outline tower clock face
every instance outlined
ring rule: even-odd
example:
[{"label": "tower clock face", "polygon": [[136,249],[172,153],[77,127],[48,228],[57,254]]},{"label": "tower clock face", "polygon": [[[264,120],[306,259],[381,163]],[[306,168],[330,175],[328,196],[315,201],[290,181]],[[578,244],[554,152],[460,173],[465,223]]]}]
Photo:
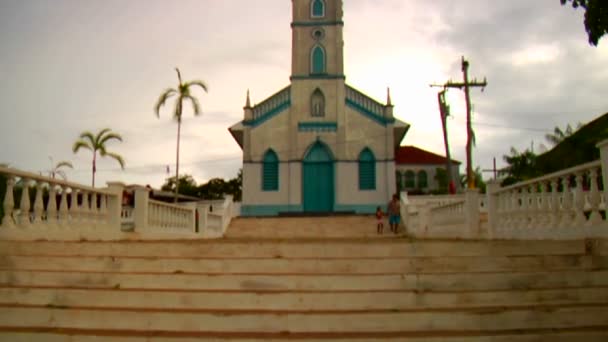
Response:
[{"label": "tower clock face", "polygon": [[314,28],[311,32],[311,34],[313,38],[314,39],[318,41],[318,40],[322,40],[324,38],[325,34],[324,30],[320,28]]}]

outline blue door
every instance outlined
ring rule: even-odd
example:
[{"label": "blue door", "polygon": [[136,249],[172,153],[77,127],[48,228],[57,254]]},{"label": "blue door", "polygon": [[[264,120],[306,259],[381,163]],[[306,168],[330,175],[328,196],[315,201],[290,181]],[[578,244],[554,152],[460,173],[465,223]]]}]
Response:
[{"label": "blue door", "polygon": [[316,142],[309,150],[303,162],[303,186],[302,190],[303,196],[303,208],[305,212],[329,212],[333,211],[334,197],[334,163],[327,147],[320,142]]}]

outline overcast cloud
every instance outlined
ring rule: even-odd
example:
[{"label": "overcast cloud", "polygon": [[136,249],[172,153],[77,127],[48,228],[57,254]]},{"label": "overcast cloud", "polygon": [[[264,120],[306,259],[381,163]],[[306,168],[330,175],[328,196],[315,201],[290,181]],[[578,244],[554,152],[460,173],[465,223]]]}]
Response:
[{"label": "overcast cloud", "polygon": [[[241,165],[241,151],[226,129],[241,118],[246,92],[250,88],[253,102],[259,102],[289,83],[291,56],[291,0],[186,0],[176,1],[144,0],[0,0],[0,161],[34,173],[50,169],[52,160],[72,160],[76,169],[67,172],[70,180],[89,183],[91,155],[83,151],[74,156],[70,147],[81,131],[109,127],[125,137],[123,144],[113,143],[107,147],[125,157],[128,169],[121,171],[113,160],[100,161],[97,185],[112,180],[160,186],[166,177],[166,165],[174,172],[176,123],[171,120],[171,107],[164,108],[158,120],[153,112],[153,104],[163,89],[176,84],[175,66],[179,66],[185,79],[203,79],[209,84],[209,94],[198,92],[205,114],[195,118],[189,110],[184,115],[180,170],[203,182],[213,177],[233,178]],[[557,126],[587,122],[608,111],[608,97],[604,95],[608,78],[608,42],[602,39],[597,49],[588,45],[582,21],[583,12],[560,6],[558,0],[514,0],[510,1],[452,0],[344,0],[345,67],[348,83],[383,102],[390,86],[397,117],[413,125],[402,143],[444,154],[435,90],[429,84],[461,79],[460,58],[464,55],[470,62],[470,76],[489,80],[485,91],[471,90],[477,143],[473,164],[489,169],[495,156],[500,164],[512,145],[520,150],[545,144],[544,135]],[[465,161],[465,111],[462,91],[451,89],[448,96],[454,117],[448,122],[454,158]]]}]

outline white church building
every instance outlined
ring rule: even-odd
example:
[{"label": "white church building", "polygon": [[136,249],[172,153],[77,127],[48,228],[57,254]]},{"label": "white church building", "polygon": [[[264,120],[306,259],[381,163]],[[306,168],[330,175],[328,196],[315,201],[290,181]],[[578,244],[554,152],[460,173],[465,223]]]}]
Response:
[{"label": "white church building", "polygon": [[374,213],[378,205],[384,207],[396,190],[395,167],[395,151],[408,130],[410,125],[395,119],[389,93],[384,105],[345,83],[343,51],[343,23],[342,0],[292,0],[293,11],[292,32],[292,63],[290,84],[257,105],[251,106],[248,93],[243,120],[228,129],[243,150],[243,192],[241,214],[245,216],[268,216],[303,213]]}]

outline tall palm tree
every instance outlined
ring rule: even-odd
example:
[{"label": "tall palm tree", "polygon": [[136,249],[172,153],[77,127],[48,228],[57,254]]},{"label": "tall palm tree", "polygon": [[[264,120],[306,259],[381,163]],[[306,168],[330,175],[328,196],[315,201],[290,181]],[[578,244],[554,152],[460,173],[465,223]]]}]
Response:
[{"label": "tall palm tree", "polygon": [[[200,104],[197,98],[192,95],[191,90],[194,86],[199,86],[207,93],[207,86],[203,81],[197,80],[183,82],[181,76],[179,69],[175,68],[178,78],[178,84],[177,88],[168,88],[159,97],[155,105],[155,112],[158,118],[160,115],[160,109],[170,97],[176,96],[173,118],[177,121],[177,137],[176,160],[176,172],[175,179],[179,180],[179,165],[180,135],[182,116],[183,105],[186,100],[191,101],[194,112],[194,116],[198,116],[201,112]],[[176,182],[174,202],[178,201],[179,182]]]},{"label": "tall palm tree", "polygon": [[[54,179],[55,179],[57,175],[64,179],[64,180],[68,180],[67,179],[66,173],[61,169],[65,167],[72,169],[73,169],[73,166],[71,162],[65,161],[61,161],[56,164],[53,164],[53,168],[48,171],[50,177]],[[52,159],[51,157],[51,161],[52,163]]]},{"label": "tall palm tree", "polygon": [[116,153],[108,152],[106,149],[106,143],[111,140],[117,140],[122,142],[122,137],[117,133],[112,132],[108,127],[98,132],[96,135],[89,131],[86,131],[80,134],[79,139],[74,144],[72,148],[74,153],[78,152],[81,148],[87,149],[93,152],[92,169],[92,186],[95,187],[95,179],[96,167],[97,151],[99,151],[99,155],[102,157],[108,156],[116,160],[120,165],[122,170],[124,170],[125,163],[122,157]]}]

